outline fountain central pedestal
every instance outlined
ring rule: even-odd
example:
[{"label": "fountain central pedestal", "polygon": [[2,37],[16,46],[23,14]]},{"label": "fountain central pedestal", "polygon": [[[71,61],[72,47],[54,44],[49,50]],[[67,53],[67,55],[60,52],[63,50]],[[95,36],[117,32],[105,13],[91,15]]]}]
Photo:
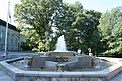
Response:
[{"label": "fountain central pedestal", "polygon": [[57,64],[57,71],[64,71],[66,66],[66,65],[62,63],[63,64]]}]

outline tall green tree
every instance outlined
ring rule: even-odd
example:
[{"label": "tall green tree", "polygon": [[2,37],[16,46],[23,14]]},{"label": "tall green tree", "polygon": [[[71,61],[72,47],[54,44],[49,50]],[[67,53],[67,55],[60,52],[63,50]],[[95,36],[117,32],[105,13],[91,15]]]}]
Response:
[{"label": "tall green tree", "polygon": [[[39,47],[38,46],[39,38],[38,40],[39,36],[36,32],[36,31],[29,28],[25,28],[27,29],[22,29],[21,35],[22,33],[25,37],[26,35],[26,41],[21,44],[22,51],[23,50],[32,50],[33,48],[33,51],[35,47],[35,49]],[[39,50],[38,49],[38,51],[39,51]]]},{"label": "tall green tree", "polygon": [[92,10],[88,11],[89,10],[84,10],[82,4],[79,2],[77,2],[73,4],[64,4],[62,7],[61,12],[55,17],[57,17],[55,22],[54,24],[57,30],[57,37],[58,37],[63,34],[65,35],[67,47],[68,47],[68,50],[76,50],[80,48],[84,51],[88,51],[86,50],[90,47],[94,49],[93,50],[96,52],[98,52],[97,49],[99,45],[100,39],[100,38],[97,26],[98,26],[99,22],[99,18],[101,17],[101,13],[100,12],[96,12]]},{"label": "tall green tree", "polygon": [[73,23],[75,27],[78,32],[77,31],[78,35],[77,33],[79,44],[84,51],[89,51],[87,49],[90,47],[94,53],[96,52],[97,53],[98,52],[97,48],[99,47],[100,39],[99,32],[97,27],[99,24],[99,18],[101,17],[101,13],[100,12],[92,11],[94,10],[87,11],[89,10],[84,10],[84,13],[77,16],[76,21]]},{"label": "tall green tree", "polygon": [[104,13],[100,19],[100,23],[99,26],[98,26],[101,32],[102,40],[104,42],[104,46],[106,50],[104,53],[105,55],[110,56],[122,57],[122,23],[121,25],[122,19],[122,7],[117,7],[113,9],[110,11],[106,11],[108,12]]},{"label": "tall green tree", "polygon": [[41,48],[43,45],[44,49],[42,50],[46,51],[48,49],[44,48],[46,47],[48,43],[46,42],[48,41],[50,36],[52,32],[51,27],[52,27],[53,19],[54,16],[52,16],[56,13],[54,12],[57,11],[59,6],[62,4],[62,0],[21,0],[21,4],[17,4],[15,7],[15,12],[14,17],[15,15],[15,21],[20,22],[18,23],[23,24],[24,27],[30,26],[32,30],[33,28],[39,36],[39,40],[40,39],[38,43],[39,47],[41,44]]},{"label": "tall green tree", "polygon": [[76,33],[73,25],[73,21],[74,23],[76,19],[78,13],[82,13],[83,11],[83,7],[81,3],[77,2],[74,4],[67,4],[65,3],[63,4],[61,10],[60,8],[61,12],[57,15],[56,16],[56,20],[55,18],[56,21],[54,23],[55,26],[57,31],[56,34],[57,32],[57,37],[58,37],[63,34],[65,35],[67,46],[69,51],[70,50],[75,50],[76,48],[75,49],[76,46],[74,45],[78,45],[75,43],[77,43],[76,38]]}]

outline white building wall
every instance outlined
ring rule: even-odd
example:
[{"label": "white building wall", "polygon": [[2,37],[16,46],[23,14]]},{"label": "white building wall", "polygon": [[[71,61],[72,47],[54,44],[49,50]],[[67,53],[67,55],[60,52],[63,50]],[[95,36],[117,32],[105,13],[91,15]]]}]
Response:
[{"label": "white building wall", "polygon": [[[19,32],[8,28],[8,35],[7,46],[7,50],[18,50],[19,48],[19,36],[20,36]],[[6,31],[5,26],[4,28],[1,24],[0,26],[0,51],[5,49],[5,31],[6,33],[5,29]]]}]

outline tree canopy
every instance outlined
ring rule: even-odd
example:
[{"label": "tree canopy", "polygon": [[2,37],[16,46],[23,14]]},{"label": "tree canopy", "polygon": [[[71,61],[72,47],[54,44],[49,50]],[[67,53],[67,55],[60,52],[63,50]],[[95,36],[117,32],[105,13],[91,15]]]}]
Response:
[{"label": "tree canopy", "polygon": [[[39,41],[38,39],[37,43],[38,41],[38,45],[41,49],[41,47],[45,47],[41,50],[44,50],[45,52],[46,48],[45,48],[47,44],[48,44],[48,41],[47,41],[49,38],[52,32],[51,28],[52,26],[53,21],[52,21],[54,17],[55,16],[53,16],[58,9],[58,7],[62,4],[62,0],[28,0],[24,1],[26,0],[21,0],[21,4],[17,4],[15,7],[15,13],[14,15],[16,19],[14,20],[17,21],[22,25],[20,26],[24,26],[22,27],[27,28],[29,25],[30,29],[31,30],[35,30],[35,34],[36,32],[39,36],[38,37]],[[30,40],[31,42],[32,44],[32,40]]]},{"label": "tree canopy", "polygon": [[106,50],[105,50],[104,54],[108,56],[111,56],[122,57],[122,7],[117,7],[113,9],[110,11],[105,12],[107,13],[102,14],[102,17],[100,18],[100,22],[99,26],[98,26],[101,32],[102,40],[102,42],[106,43],[104,45],[104,46]]},{"label": "tree canopy", "polygon": [[[89,47],[92,48],[92,49],[94,53],[98,53],[99,52],[98,48],[100,47],[100,35],[98,30],[99,20],[101,16],[101,13],[93,10],[85,10],[80,2],[77,2],[73,4],[63,3],[62,0],[21,0],[21,3],[16,5],[15,10],[15,15],[14,13],[15,19],[15,21],[19,22],[19,26],[22,31],[22,33],[26,35],[27,36],[27,40],[26,44],[29,46],[30,44],[31,49],[37,48],[39,51],[55,50],[55,45],[57,38],[63,34],[64,34],[65,38],[66,38],[66,42],[68,50],[75,50],[75,51],[80,48],[81,48],[83,52],[87,52]],[[52,30],[53,27],[56,31]]]}]

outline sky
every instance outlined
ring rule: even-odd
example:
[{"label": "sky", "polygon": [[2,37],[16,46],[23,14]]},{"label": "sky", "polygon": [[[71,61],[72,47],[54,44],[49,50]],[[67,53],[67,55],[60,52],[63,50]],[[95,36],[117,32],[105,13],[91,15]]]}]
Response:
[{"label": "sky", "polygon": [[[64,0],[64,2],[73,4],[74,2],[79,1],[80,1],[83,6],[84,9],[91,10],[99,11],[103,13],[107,11],[105,10],[109,10],[109,11],[113,8],[114,8],[118,6],[122,6],[122,0]],[[20,0],[5,0],[0,0],[0,19],[5,20],[3,21],[7,21],[7,16],[8,6],[8,2],[10,1],[10,5],[11,19],[12,20],[11,24],[16,25],[14,21],[13,22],[14,18],[13,16],[14,12],[14,5],[20,2]]]},{"label": "sky", "polygon": [[[20,2],[20,0],[4,0],[0,0],[0,19],[1,19],[5,21],[7,21],[7,17],[8,7],[8,2],[10,1],[10,6],[11,20],[11,24],[16,25],[14,21],[13,15],[14,13],[14,5]],[[9,20],[9,22],[10,22],[10,21]]]},{"label": "sky", "polygon": [[97,11],[99,11],[103,13],[107,11],[105,10],[109,10],[109,11],[113,8],[117,7],[118,6],[122,6],[122,0],[65,0],[63,1],[70,3],[68,2],[73,3],[76,1],[80,1],[83,6],[84,9],[91,10],[91,9]]}]

